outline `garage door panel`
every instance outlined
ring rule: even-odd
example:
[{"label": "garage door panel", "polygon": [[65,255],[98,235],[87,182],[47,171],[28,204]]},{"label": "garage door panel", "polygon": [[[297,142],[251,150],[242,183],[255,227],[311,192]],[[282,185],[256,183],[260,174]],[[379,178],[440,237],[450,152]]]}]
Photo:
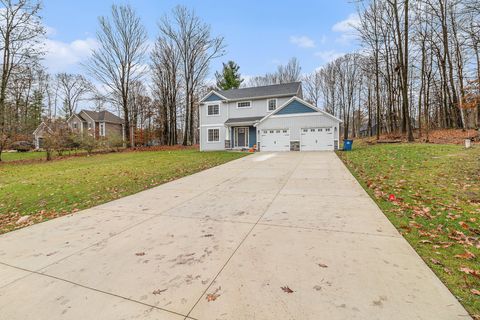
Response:
[{"label": "garage door panel", "polygon": [[261,131],[261,142],[260,146],[262,151],[290,151],[290,131],[287,129],[265,129]]},{"label": "garage door panel", "polygon": [[321,151],[334,150],[333,128],[328,127],[326,128],[305,128],[301,129],[301,151]]}]

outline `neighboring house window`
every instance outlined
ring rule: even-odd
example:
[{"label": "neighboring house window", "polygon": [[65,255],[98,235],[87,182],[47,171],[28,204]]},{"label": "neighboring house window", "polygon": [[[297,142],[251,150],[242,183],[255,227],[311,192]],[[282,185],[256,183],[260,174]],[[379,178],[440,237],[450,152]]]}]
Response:
[{"label": "neighboring house window", "polygon": [[269,100],[268,101],[268,111],[274,111],[276,109],[277,103],[277,99],[271,99]]},{"label": "neighboring house window", "polygon": [[73,128],[76,129],[77,129],[77,122],[74,122],[73,124]]},{"label": "neighboring house window", "polygon": [[100,123],[100,136],[105,136],[105,125],[104,123]]},{"label": "neighboring house window", "polygon": [[219,142],[220,140],[219,133],[219,129],[217,128],[213,128],[215,129],[208,129],[208,142]]},{"label": "neighboring house window", "polygon": [[219,114],[219,105],[208,105],[208,114],[207,112],[208,116],[220,115]]},{"label": "neighboring house window", "polygon": [[92,125],[89,121],[88,124],[88,129],[92,129]]},{"label": "neighboring house window", "polygon": [[238,108],[250,108],[251,106],[251,102],[249,101],[245,101],[241,102],[238,102],[237,105]]}]

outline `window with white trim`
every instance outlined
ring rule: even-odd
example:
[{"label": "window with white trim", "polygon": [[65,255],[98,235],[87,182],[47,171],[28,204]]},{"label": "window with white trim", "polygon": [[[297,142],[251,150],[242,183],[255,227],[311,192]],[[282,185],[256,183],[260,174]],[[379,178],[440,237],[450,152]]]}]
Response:
[{"label": "window with white trim", "polygon": [[277,103],[277,99],[270,99],[267,101],[268,105],[268,111],[274,111],[276,108]]},{"label": "window with white trim", "polygon": [[100,123],[100,136],[105,136],[105,125],[104,123]]},{"label": "window with white trim", "polygon": [[217,104],[213,105],[208,105],[207,108],[207,114],[208,116],[212,116],[219,115],[219,105]]},{"label": "window with white trim", "polygon": [[249,101],[241,101],[243,102],[238,102],[237,104],[237,108],[250,108],[251,106],[251,102]]},{"label": "window with white trim", "polygon": [[76,129],[78,128],[77,122],[74,122],[73,124],[73,128]]},{"label": "window with white trim", "polygon": [[218,142],[220,141],[219,130],[218,128],[210,128],[212,129],[208,129],[208,134],[207,141],[210,142]]}]

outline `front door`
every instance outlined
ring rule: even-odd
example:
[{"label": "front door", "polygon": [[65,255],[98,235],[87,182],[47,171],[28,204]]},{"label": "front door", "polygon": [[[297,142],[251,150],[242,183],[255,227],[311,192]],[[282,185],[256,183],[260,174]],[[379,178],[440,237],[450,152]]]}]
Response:
[{"label": "front door", "polygon": [[236,138],[235,141],[236,142],[235,146],[245,148],[243,147],[248,147],[248,127],[238,127],[236,128],[235,129],[235,134]]}]

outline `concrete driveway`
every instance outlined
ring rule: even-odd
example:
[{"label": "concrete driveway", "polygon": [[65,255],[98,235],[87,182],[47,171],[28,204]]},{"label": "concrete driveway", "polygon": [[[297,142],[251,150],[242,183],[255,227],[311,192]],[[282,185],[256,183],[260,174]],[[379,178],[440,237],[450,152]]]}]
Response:
[{"label": "concrete driveway", "polygon": [[329,319],[470,319],[465,310],[399,234],[348,171],[334,153],[288,153],[256,154],[98,207],[0,236],[0,319],[80,319],[156,319],[167,320],[190,319],[260,319]]}]

